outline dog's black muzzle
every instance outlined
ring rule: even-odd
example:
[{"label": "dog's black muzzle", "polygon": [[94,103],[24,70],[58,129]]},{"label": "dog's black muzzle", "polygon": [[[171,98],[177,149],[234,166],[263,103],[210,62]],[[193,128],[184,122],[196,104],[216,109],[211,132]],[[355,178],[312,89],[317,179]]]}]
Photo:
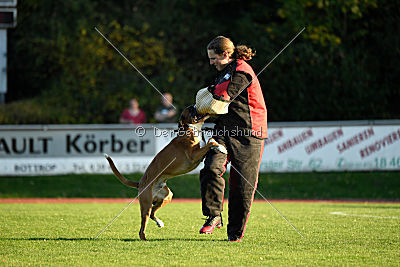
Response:
[{"label": "dog's black muzzle", "polygon": [[191,105],[190,107],[189,105],[189,111],[191,115],[191,116],[197,124],[197,122],[198,122],[206,116],[207,115],[202,115],[198,114],[196,109],[195,105]]}]

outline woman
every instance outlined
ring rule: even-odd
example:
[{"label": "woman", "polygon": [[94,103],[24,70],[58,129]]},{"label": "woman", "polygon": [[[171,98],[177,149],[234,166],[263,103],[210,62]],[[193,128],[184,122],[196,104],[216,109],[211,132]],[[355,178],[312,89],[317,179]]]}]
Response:
[{"label": "woman", "polygon": [[130,108],[125,109],[122,113],[120,117],[120,123],[124,123],[141,124],[146,122],[146,115],[143,110],[140,109],[138,99],[134,98],[130,100]]},{"label": "woman", "polygon": [[219,35],[208,44],[207,49],[210,64],[215,66],[218,72],[215,81],[209,88],[214,94],[225,100],[231,101],[227,114],[218,115],[214,131],[214,139],[227,148],[228,156],[218,151],[210,151],[206,156],[204,166],[200,173],[200,178],[203,214],[208,217],[199,233],[212,233],[215,227],[222,227],[222,213],[225,183],[222,176],[226,169],[227,161],[231,162],[229,182],[228,227],[227,225],[228,240],[238,242],[242,240],[257,184],[259,168],[264,146],[264,140],[267,136],[267,111],[262,92],[258,79],[251,67],[245,61],[250,60],[255,54],[251,49],[243,45],[235,47],[231,40]]}]

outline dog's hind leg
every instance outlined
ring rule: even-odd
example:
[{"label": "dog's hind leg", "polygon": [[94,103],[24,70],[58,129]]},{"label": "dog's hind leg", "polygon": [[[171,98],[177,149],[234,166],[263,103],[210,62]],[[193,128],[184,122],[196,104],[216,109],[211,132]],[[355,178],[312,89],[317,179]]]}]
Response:
[{"label": "dog's hind leg", "polygon": [[152,206],[152,188],[148,188],[140,194],[139,199],[140,206],[141,212],[141,227],[139,233],[139,235],[140,239],[146,241],[145,231],[146,229]]},{"label": "dog's hind leg", "polygon": [[151,210],[151,212],[150,219],[154,220],[156,222],[157,226],[161,228],[164,227],[164,223],[158,218],[155,215],[155,214],[157,210],[171,202],[173,195],[172,191],[165,185],[164,187],[157,192],[156,196],[152,199],[157,201],[153,202],[152,212]]}]

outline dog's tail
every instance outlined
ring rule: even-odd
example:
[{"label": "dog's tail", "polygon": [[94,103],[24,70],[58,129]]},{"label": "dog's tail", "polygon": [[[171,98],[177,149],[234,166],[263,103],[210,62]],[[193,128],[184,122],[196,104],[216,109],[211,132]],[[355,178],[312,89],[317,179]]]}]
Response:
[{"label": "dog's tail", "polygon": [[112,170],[115,175],[124,185],[135,188],[138,188],[139,184],[138,182],[134,182],[126,178],[119,172],[110,156],[109,156],[106,154],[104,154],[104,155],[108,162]]}]

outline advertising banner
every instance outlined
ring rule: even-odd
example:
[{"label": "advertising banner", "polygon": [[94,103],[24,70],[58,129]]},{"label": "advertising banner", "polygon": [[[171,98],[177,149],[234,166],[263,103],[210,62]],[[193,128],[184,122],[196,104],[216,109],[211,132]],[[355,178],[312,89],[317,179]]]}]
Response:
[{"label": "advertising banner", "polygon": [[[106,153],[113,157],[120,171],[124,173],[143,172],[156,154],[176,136],[176,124],[147,124],[142,126],[112,125],[51,125],[43,126],[39,125],[19,126],[6,125],[0,126],[0,176],[11,175],[51,175],[73,173],[112,173],[103,155]],[[356,122],[346,122],[270,123],[268,130],[268,137],[265,141],[265,147],[259,172],[299,172],[322,171],[359,171],[382,170],[400,170],[400,121],[358,121]],[[198,173],[202,166],[201,165],[191,173]],[[206,138],[211,137],[205,133]]]},{"label": "advertising banner", "polygon": [[57,130],[35,131],[15,131],[9,130],[1,131],[0,144],[0,158],[27,158],[50,157],[90,157],[102,155],[104,153],[111,153],[117,156],[146,156],[155,154],[155,136],[149,133],[144,136],[140,137],[130,129],[112,129],[108,130],[98,129],[81,130],[71,130],[61,131]]},{"label": "advertising banner", "polygon": [[400,170],[400,125],[386,126],[370,126],[347,126],[325,127],[314,127],[272,128],[269,132],[269,137],[265,142],[265,148],[262,162],[260,167],[262,172],[290,172],[313,171],[347,171],[358,170],[362,171],[373,170]]}]

